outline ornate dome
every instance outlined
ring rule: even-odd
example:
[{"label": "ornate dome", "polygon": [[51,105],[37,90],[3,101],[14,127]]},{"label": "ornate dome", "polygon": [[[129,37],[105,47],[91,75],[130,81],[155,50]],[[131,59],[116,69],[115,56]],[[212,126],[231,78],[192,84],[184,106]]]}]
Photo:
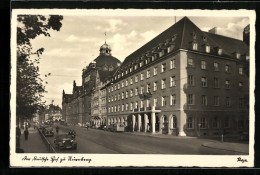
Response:
[{"label": "ornate dome", "polygon": [[103,44],[100,48],[100,55],[111,55],[111,49],[109,45],[107,43],[106,45],[106,41],[105,44]]}]

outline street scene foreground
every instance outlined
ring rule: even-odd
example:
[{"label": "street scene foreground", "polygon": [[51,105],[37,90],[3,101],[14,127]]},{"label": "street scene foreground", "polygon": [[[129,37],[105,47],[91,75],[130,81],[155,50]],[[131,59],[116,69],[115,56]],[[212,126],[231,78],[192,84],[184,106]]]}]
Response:
[{"label": "street scene foreground", "polygon": [[[112,132],[104,130],[95,129],[76,126],[67,126],[59,125],[59,131],[55,132],[55,126],[53,126],[54,130],[54,136],[45,137],[57,153],[79,153],[114,154],[172,154],[195,155],[245,155],[249,154],[249,144],[238,140],[233,140],[230,138],[224,138],[224,142],[222,142],[218,139],[210,138],[184,137],[175,137],[159,134],[154,135],[134,132],[135,133],[127,132]],[[37,128],[30,127],[29,130],[29,137],[26,141],[23,135],[24,135],[22,130],[21,147],[25,153],[48,153],[48,149],[40,135]],[[76,131],[76,138],[74,139],[77,143],[77,149],[58,149],[54,143],[54,140],[57,135],[65,135],[72,130]]]}]

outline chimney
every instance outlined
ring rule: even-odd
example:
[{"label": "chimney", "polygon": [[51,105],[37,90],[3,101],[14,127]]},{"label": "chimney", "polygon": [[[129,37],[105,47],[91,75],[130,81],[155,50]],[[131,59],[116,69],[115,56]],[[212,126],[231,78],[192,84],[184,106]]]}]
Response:
[{"label": "chimney", "polygon": [[250,39],[250,25],[248,25],[244,28],[243,35],[243,42],[245,42],[249,47]]},{"label": "chimney", "polygon": [[213,34],[217,34],[217,27],[213,27],[213,28],[208,31],[208,32]]}]

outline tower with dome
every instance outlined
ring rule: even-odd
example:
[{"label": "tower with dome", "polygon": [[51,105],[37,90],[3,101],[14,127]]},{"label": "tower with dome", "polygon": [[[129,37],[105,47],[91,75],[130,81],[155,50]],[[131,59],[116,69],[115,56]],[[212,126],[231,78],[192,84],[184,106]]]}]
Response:
[{"label": "tower with dome", "polygon": [[[105,120],[106,116],[106,95],[103,88],[107,84],[113,75],[120,65],[121,61],[114,57],[113,57],[111,52],[112,50],[110,46],[106,42],[99,48],[99,55],[85,67],[83,68],[82,73],[82,83],[79,87],[74,80],[73,85],[73,90],[71,94],[67,94],[63,89],[62,99],[63,119],[69,124],[79,124],[83,125],[87,122],[91,123],[95,125],[96,123],[100,126]],[[102,104],[98,102],[103,102]]]}]

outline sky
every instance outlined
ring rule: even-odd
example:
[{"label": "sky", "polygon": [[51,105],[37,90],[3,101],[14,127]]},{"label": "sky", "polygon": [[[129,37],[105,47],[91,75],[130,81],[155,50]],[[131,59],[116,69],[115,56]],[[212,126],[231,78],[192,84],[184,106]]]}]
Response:
[{"label": "sky", "polygon": [[[82,69],[86,66],[99,55],[99,48],[105,42],[111,46],[112,51],[112,55],[122,61],[130,54],[152,39],[175,23],[175,17],[171,16],[93,16],[89,15],[85,16],[81,15],[63,15],[64,19],[62,21],[62,28],[58,31],[50,31],[51,37],[40,36],[32,41],[32,45],[35,50],[42,47],[45,48],[40,63],[40,73],[45,85],[47,93],[44,93],[44,99],[49,105],[53,99],[55,105],[62,106],[62,90],[64,89],[66,93],[72,93],[73,81],[74,79],[79,87],[82,83],[81,77]],[[203,17],[187,16],[190,20],[202,30],[207,31],[214,27],[218,27],[219,34],[242,40],[242,33],[245,26],[249,24],[249,17]],[[176,21],[180,20],[184,16],[177,16]],[[47,77],[43,76],[51,72],[51,76]],[[105,38],[105,32],[107,32],[106,39]]]}]

